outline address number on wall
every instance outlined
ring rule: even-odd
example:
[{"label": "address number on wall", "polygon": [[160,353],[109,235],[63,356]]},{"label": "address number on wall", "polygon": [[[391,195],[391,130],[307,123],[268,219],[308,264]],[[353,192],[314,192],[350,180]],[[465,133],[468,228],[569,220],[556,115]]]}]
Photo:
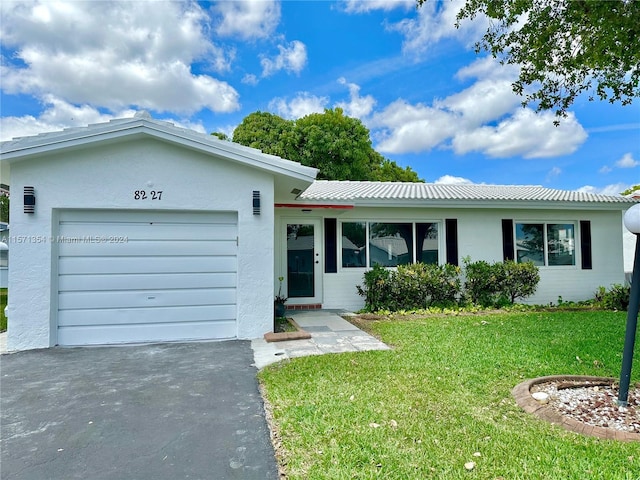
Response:
[{"label": "address number on wall", "polygon": [[161,200],[163,191],[158,191],[152,190],[147,192],[146,190],[135,190],[134,193],[134,200]]}]

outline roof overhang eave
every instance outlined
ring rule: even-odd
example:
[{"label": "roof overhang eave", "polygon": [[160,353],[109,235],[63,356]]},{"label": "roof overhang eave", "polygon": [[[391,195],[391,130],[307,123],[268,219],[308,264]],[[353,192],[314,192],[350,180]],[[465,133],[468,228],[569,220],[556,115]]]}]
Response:
[{"label": "roof overhang eave", "polygon": [[59,151],[80,149],[92,144],[105,144],[132,140],[146,136],[178,145],[210,155],[221,156],[229,160],[276,174],[285,176],[311,184],[318,173],[317,169],[305,166],[298,163],[262,153],[258,150],[234,144],[225,145],[222,141],[209,142],[199,134],[194,135],[190,134],[185,130],[182,135],[178,134],[171,128],[142,120],[138,120],[119,125],[110,125],[111,128],[94,131],[78,132],[56,135],[50,138],[44,137],[39,143],[36,136],[32,145],[20,146],[19,142],[4,142],[0,151],[0,158],[10,164],[44,156]]},{"label": "roof overhang eave", "polygon": [[352,205],[356,208],[360,207],[381,208],[438,208],[505,209],[586,210],[605,210],[624,211],[637,202],[633,201],[607,202],[561,201],[515,200],[496,200],[492,201],[482,200],[429,199],[361,199],[349,200],[307,199],[303,198],[297,201],[301,203],[328,204],[347,204]]}]

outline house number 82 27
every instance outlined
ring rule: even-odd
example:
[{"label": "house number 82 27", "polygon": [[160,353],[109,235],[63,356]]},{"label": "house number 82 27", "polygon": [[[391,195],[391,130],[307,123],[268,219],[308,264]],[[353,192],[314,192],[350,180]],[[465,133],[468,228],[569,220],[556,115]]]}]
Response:
[{"label": "house number 82 27", "polygon": [[134,193],[134,200],[161,200],[162,195],[163,191],[157,191],[153,190],[148,192],[144,190],[135,190]]}]

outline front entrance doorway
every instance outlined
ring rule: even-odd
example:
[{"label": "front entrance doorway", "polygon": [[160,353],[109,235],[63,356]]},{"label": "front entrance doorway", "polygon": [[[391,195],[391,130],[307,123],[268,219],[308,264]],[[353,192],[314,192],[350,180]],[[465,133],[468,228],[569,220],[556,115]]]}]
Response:
[{"label": "front entrance doorway", "polygon": [[302,219],[298,220],[289,219],[285,224],[286,232],[286,275],[288,303],[293,305],[298,304],[316,304],[322,302],[321,285],[321,247],[320,243],[321,233],[319,220]]}]

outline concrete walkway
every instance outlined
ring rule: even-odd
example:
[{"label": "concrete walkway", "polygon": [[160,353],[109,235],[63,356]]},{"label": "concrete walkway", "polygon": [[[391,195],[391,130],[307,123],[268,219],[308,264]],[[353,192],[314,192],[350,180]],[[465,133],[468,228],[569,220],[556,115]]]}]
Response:
[{"label": "concrete walkway", "polygon": [[309,311],[288,311],[287,316],[294,319],[302,329],[311,334],[311,339],[305,340],[297,340],[267,343],[264,339],[252,340],[251,345],[254,352],[255,365],[259,369],[284,359],[304,356],[373,350],[389,350],[387,345],[343,319],[341,315],[349,315],[348,312],[332,310],[313,310]]}]

